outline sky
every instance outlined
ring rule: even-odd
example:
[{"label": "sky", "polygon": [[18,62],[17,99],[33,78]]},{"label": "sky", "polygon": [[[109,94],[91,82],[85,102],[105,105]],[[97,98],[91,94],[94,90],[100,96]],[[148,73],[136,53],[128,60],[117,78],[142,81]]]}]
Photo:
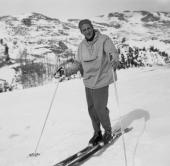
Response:
[{"label": "sky", "polygon": [[0,0],[0,16],[7,15],[15,15],[32,12],[36,12],[41,13],[54,18],[64,19],[73,18],[88,18],[104,14],[108,14],[110,12],[122,11],[127,10],[139,10],[160,11],[170,11],[170,0]]}]

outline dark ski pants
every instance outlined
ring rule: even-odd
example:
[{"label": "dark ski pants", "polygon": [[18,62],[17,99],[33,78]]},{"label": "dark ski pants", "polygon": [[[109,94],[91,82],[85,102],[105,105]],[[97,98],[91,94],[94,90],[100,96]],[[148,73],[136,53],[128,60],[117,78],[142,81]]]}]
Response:
[{"label": "dark ski pants", "polygon": [[111,130],[111,124],[109,115],[109,111],[107,107],[108,97],[108,90],[109,86],[107,86],[97,89],[90,89],[86,87],[85,89],[86,91],[86,96],[88,108],[89,113],[92,123],[94,131],[95,132],[97,132],[101,130],[100,127],[101,124],[105,131],[107,130]]}]

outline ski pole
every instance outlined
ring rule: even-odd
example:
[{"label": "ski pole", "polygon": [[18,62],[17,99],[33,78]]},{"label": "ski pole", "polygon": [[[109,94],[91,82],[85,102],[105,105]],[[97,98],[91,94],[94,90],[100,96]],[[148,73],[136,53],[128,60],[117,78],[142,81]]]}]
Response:
[{"label": "ski pole", "polygon": [[123,126],[121,117],[122,117],[119,103],[119,99],[117,87],[116,80],[116,74],[114,70],[113,69],[113,73],[114,87],[115,95],[117,107],[119,113],[119,117],[120,121],[119,119],[121,128],[122,138],[124,152],[125,166],[127,166],[127,159],[126,148],[124,134]]},{"label": "ski pole", "polygon": [[53,94],[49,108],[46,116],[45,121],[42,128],[41,133],[38,140],[34,153],[29,154],[30,157],[35,157],[41,154],[37,153],[37,150],[38,148],[43,134],[46,124],[48,118],[53,104],[56,94],[59,84],[60,80],[60,78],[57,83],[56,87]]}]

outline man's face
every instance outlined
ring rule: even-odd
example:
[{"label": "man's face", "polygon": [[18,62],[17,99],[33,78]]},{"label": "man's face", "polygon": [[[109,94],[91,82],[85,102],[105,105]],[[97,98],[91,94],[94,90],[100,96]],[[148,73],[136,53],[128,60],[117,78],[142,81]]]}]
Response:
[{"label": "man's face", "polygon": [[91,39],[93,36],[94,31],[92,26],[88,24],[83,24],[81,27],[81,32],[85,37],[87,39]]}]

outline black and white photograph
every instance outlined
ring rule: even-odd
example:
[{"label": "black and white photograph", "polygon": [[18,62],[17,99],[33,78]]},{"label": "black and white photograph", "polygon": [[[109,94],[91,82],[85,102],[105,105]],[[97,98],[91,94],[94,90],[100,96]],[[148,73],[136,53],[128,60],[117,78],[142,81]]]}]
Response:
[{"label": "black and white photograph", "polygon": [[27,0],[0,0],[0,166],[129,166],[170,166],[170,48],[170,0]]}]

